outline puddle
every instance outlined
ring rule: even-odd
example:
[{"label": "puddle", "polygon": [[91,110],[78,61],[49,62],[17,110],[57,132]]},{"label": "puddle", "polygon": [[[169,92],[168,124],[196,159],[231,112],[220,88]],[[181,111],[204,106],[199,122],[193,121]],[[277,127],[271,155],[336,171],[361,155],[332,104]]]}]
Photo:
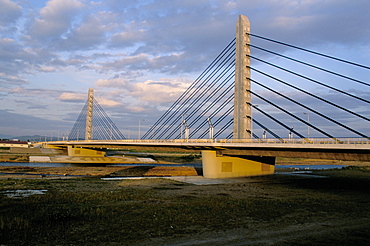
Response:
[{"label": "puddle", "polygon": [[283,168],[288,168],[294,170],[316,170],[333,169],[340,169],[344,167],[347,167],[347,165],[279,165],[279,164],[275,166],[276,169]]},{"label": "puddle", "polygon": [[277,175],[285,175],[298,176],[302,177],[319,178],[328,178],[328,176],[320,175],[311,174],[314,172],[310,171],[295,171],[293,172],[279,172],[274,174]]},{"label": "puddle", "polygon": [[44,194],[49,190],[8,190],[6,191],[0,192],[2,194],[3,194],[9,198],[23,198],[28,197],[32,195],[40,195]]},{"label": "puddle", "polygon": [[169,176],[165,177],[161,176],[162,177],[116,177],[102,178],[102,180],[110,181],[119,180],[135,180],[152,178],[153,179],[169,179],[177,181],[182,182],[198,185],[208,185],[221,184],[234,183],[241,182],[245,182],[245,178],[244,177],[238,178],[224,178],[220,179],[216,178],[205,178],[202,176]]}]

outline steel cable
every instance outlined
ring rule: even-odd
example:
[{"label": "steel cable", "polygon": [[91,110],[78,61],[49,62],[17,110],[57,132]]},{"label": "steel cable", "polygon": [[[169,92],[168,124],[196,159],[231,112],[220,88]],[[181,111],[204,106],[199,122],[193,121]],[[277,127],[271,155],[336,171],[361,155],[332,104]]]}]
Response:
[{"label": "steel cable", "polygon": [[245,33],[247,34],[254,37],[269,41],[276,43],[293,48],[307,52],[317,55],[332,59],[338,61],[356,66],[367,69],[370,69],[370,67],[356,63],[348,61],[321,53],[293,45],[289,44],[279,41],[264,37],[250,33]]},{"label": "steel cable", "polygon": [[297,59],[280,54],[263,48],[254,45],[248,44],[246,45],[249,45],[251,47],[267,52],[271,54],[279,56],[292,61],[308,66],[322,71],[325,72],[335,75],[342,78],[368,86],[370,86],[370,84],[366,83],[366,82],[349,77],[342,74],[337,73],[320,67],[313,65],[309,63],[304,62]]}]

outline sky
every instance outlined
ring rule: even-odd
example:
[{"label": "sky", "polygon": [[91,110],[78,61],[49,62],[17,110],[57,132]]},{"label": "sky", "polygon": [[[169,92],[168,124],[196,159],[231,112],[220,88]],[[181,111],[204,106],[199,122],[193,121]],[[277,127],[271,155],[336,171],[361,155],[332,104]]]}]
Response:
[{"label": "sky", "polygon": [[[108,0],[104,1],[72,0],[29,1],[25,0],[0,0],[0,136],[44,135],[49,136],[61,136],[70,131],[87,98],[88,88],[94,88],[96,99],[126,137],[133,137],[138,130],[138,122],[141,121],[142,132],[146,131],[197,77],[235,36],[235,25],[239,14],[246,15],[250,20],[252,33],[338,57],[365,65],[370,65],[370,0],[242,0],[236,1],[206,0]],[[347,74],[369,82],[368,72],[357,68],[332,65]],[[366,97],[366,88],[348,85],[343,81],[342,86]],[[280,46],[274,51],[298,57],[307,56]],[[361,106],[361,111],[368,113],[367,105]],[[264,53],[264,59],[277,60]],[[330,98],[330,93],[318,90],[317,94],[326,93]],[[360,128],[369,129],[364,123]],[[333,95],[332,100],[339,100]]]}]

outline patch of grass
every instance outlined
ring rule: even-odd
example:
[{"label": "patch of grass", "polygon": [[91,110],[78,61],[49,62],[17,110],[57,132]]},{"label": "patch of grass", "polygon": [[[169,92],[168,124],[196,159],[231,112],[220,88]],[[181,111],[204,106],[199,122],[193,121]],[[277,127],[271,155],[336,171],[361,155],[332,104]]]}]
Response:
[{"label": "patch of grass", "polygon": [[[132,242],[150,237],[156,237],[165,235],[169,236],[181,233],[190,233],[202,228],[210,230],[240,226],[240,217],[249,218],[256,220],[271,220],[283,213],[289,212],[284,209],[289,204],[276,201],[263,201],[251,199],[237,199],[226,196],[185,197],[171,196],[161,193],[176,190],[182,190],[181,186],[175,185],[170,181],[159,181],[160,187],[136,186],[137,187],[123,186],[99,187],[100,181],[96,180],[76,180],[63,182],[57,180],[58,186],[49,184],[24,181],[34,188],[52,186],[47,194],[17,200],[4,197],[1,202],[0,219],[2,243],[9,243],[22,242],[28,240],[40,243],[47,242],[53,244],[69,244],[81,240],[81,234],[88,238],[94,238],[100,242],[104,241],[107,236],[121,240],[128,240]],[[62,236],[59,232],[65,230]],[[248,223],[248,219],[243,222]]]},{"label": "patch of grass", "polygon": [[131,177],[142,176],[150,170],[154,166],[135,166],[126,169],[120,170],[110,174],[109,176],[122,176]]},{"label": "patch of grass", "polygon": [[48,180],[34,179],[28,179],[30,180],[24,179],[4,179],[0,180],[0,191],[10,190],[14,190],[33,189],[47,189],[51,186],[49,181]]},{"label": "patch of grass", "polygon": [[24,155],[16,155],[18,154],[11,155],[5,154],[7,155],[0,154],[0,158],[2,162],[29,162],[29,157]]},{"label": "patch of grass", "polygon": [[162,161],[178,163],[196,162],[200,162],[201,160],[201,155],[197,154],[184,154],[186,155],[181,155],[177,156],[171,155],[149,155],[147,157],[151,158],[157,161]]},{"label": "patch of grass", "polygon": [[191,155],[185,155],[180,157],[180,159],[181,159],[185,162],[189,162],[193,161],[197,159],[200,159],[201,157],[201,155],[193,154]]},{"label": "patch of grass", "polygon": [[[331,193],[326,189],[331,181],[327,179],[287,180],[282,176],[257,178],[249,178],[245,183],[208,186],[197,186],[164,179],[153,179],[114,181],[103,181],[96,178],[82,179],[40,180],[0,180],[0,190],[17,189],[47,189],[46,195],[37,195],[22,199],[11,199],[0,195],[0,244],[11,245],[27,245],[31,243],[39,245],[104,245],[108,243],[129,245],[158,237],[172,237],[205,231],[215,231],[239,228],[253,228],[260,223],[279,225],[284,222],[303,224],[324,221],[326,214],[333,216],[339,212],[347,216],[358,215],[367,216],[370,212],[363,195],[354,198],[350,192],[346,193],[342,190]],[[316,187],[317,191],[311,189]]]},{"label": "patch of grass", "polygon": [[353,170],[357,171],[370,172],[370,166],[348,166],[346,167],[341,168],[344,170]]}]

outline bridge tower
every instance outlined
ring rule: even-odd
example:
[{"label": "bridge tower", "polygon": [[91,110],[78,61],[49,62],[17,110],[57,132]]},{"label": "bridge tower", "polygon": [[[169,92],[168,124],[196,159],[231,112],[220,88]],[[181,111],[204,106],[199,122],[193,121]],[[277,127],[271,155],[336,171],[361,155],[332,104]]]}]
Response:
[{"label": "bridge tower", "polygon": [[109,139],[112,140],[126,139],[120,131],[98,103],[94,96],[94,88],[89,88],[88,92],[88,96],[87,100],[82,109],[79,115],[68,136],[68,140],[82,140],[80,139],[89,140],[99,140],[97,139],[105,140]]},{"label": "bridge tower", "polygon": [[94,92],[93,88],[89,88],[88,94],[87,109],[86,117],[85,136],[85,140],[91,140],[92,138],[92,126],[93,110]]},{"label": "bridge tower", "polygon": [[[246,16],[240,14],[236,26],[236,45],[235,68],[235,80],[234,103],[234,120],[233,139],[250,139],[252,136],[252,119],[251,115],[250,78],[250,39],[249,35],[250,31],[250,22]],[[225,153],[221,150],[216,151],[212,150],[202,150],[202,157],[203,176],[206,178],[229,178],[250,176],[263,175],[269,175],[274,173],[275,157],[261,156],[247,156],[241,153],[232,155]]]},{"label": "bridge tower", "polygon": [[250,39],[249,35],[250,31],[250,23],[248,18],[243,15],[239,15],[238,20],[236,24],[236,46],[235,71],[234,114],[234,122],[233,139],[246,139],[252,137],[251,111],[250,82],[250,45]]}]

